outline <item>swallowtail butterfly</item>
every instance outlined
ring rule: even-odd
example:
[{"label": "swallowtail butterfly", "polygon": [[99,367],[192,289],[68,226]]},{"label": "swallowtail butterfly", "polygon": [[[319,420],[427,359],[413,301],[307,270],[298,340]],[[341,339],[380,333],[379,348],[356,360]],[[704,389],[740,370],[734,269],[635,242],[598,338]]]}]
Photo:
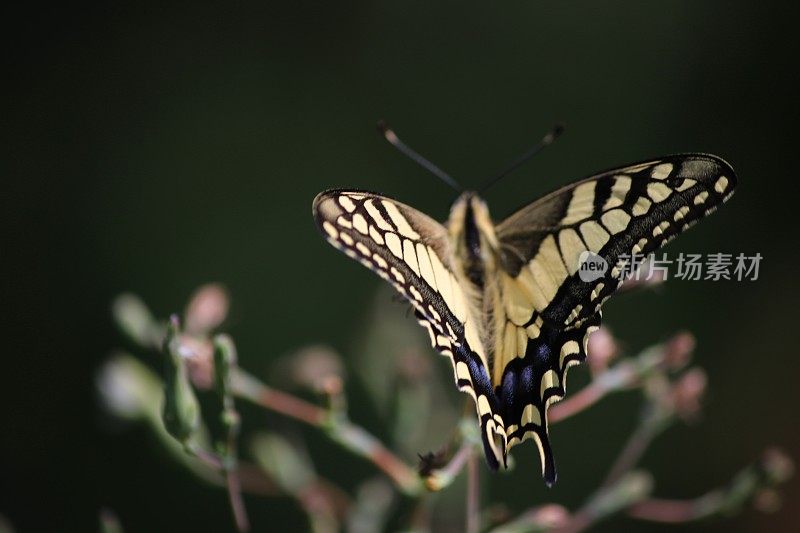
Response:
[{"label": "swallowtail butterfly", "polygon": [[[407,205],[378,194],[358,190],[336,189],[323,192],[313,200],[313,216],[327,242],[380,275],[411,303],[420,324],[428,331],[433,347],[451,360],[457,387],[474,398],[487,462],[493,470],[504,464],[510,448],[531,438],[539,449],[543,478],[549,486],[557,480],[547,421],[548,405],[565,397],[568,367],[586,360],[587,338],[601,323],[601,307],[624,280],[618,264],[621,257],[652,252],[707,215],[730,197],[736,184],[735,172],[725,161],[711,154],[685,154],[662,157],[603,172],[559,189],[522,208],[497,224],[491,218],[486,204],[475,192],[464,192],[456,200],[444,225]],[[581,256],[587,250],[602,257],[610,267],[601,277],[585,283],[579,275]]]}]

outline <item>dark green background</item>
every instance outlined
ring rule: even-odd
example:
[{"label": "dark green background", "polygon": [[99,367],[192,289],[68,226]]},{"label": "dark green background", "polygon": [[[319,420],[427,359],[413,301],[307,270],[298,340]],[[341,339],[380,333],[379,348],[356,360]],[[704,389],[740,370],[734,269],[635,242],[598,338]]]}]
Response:
[{"label": "dark green background", "polygon": [[[522,1],[504,2],[292,2],[193,4],[147,9],[110,5],[39,9],[6,15],[5,74],[3,222],[3,303],[7,341],[1,371],[0,511],[22,530],[91,530],[102,505],[114,509],[131,532],[179,526],[223,530],[231,525],[224,493],[201,486],[165,457],[145,429],[117,425],[99,410],[92,379],[98,366],[121,341],[109,318],[109,300],[123,289],[140,293],[161,316],[180,308],[194,286],[213,279],[227,284],[235,300],[230,330],[238,342],[244,367],[265,373],[272,358],[312,341],[348,350],[379,280],[333,251],[318,237],[310,215],[311,198],[322,189],[343,186],[376,190],[405,201],[442,220],[454,193],[377,138],[373,124],[383,117],[407,140],[468,186],[477,184],[527,147],[557,120],[570,125],[564,139],[492,190],[487,199],[497,218],[548,190],[596,170],[670,152],[707,151],[726,157],[738,171],[741,186],[729,205],[668,248],[672,252],[761,252],[765,258],[758,282],[668,282],[662,291],[626,297],[606,306],[607,323],[634,350],[684,327],[699,337],[696,361],[709,371],[710,385],[702,424],[670,430],[649,452],[644,463],[657,477],[656,495],[689,497],[722,483],[769,444],[779,444],[798,459],[798,360],[796,346],[797,247],[796,18],[778,1]],[[559,486],[548,492],[540,481],[532,446],[515,449],[521,468],[491,481],[492,498],[518,508],[552,499],[574,507],[599,480],[636,419],[634,395],[609,401],[552,431],[560,468]],[[748,509],[733,519],[687,529],[794,530],[800,522],[798,483],[791,482],[783,511],[769,517]],[[304,524],[303,517],[289,499],[248,502],[255,526]],[[370,472],[360,461],[339,452],[317,458],[327,476]],[[640,524],[618,520],[608,526],[646,528]]]}]

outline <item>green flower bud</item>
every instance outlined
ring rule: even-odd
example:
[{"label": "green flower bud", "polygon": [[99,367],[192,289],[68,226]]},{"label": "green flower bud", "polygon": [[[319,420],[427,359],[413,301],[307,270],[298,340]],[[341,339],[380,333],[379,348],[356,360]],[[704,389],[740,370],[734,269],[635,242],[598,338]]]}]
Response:
[{"label": "green flower bud", "polygon": [[214,365],[216,386],[220,396],[224,398],[231,395],[231,369],[237,364],[237,352],[234,344],[232,340],[228,335],[222,334],[215,336],[213,340],[214,346]]},{"label": "green flower bud", "polygon": [[164,386],[165,394],[162,416],[165,428],[177,440],[186,445],[198,429],[200,421],[200,408],[188,377],[188,373],[181,346],[178,330],[179,326],[177,317],[173,316],[168,327],[163,350],[165,356],[165,382]]},{"label": "green flower bud", "polygon": [[112,304],[112,314],[116,323],[123,333],[138,345],[148,348],[158,346],[162,333],[162,329],[146,305],[137,295],[125,293],[118,296]]}]

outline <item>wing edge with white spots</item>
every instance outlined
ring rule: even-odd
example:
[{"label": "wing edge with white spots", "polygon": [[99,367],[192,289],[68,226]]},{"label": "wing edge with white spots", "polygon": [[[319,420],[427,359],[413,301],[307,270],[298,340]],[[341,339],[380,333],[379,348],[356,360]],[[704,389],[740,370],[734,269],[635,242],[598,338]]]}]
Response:
[{"label": "wing edge with white spots", "polygon": [[413,306],[417,320],[428,332],[433,347],[452,362],[455,383],[459,390],[470,395],[475,403],[487,462],[493,470],[505,463],[506,435],[484,356],[485,350],[476,329],[480,317],[470,309],[469,298],[465,295],[453,270],[446,230],[442,225],[413,208],[379,194],[356,190],[333,189],[319,194],[314,200],[312,211],[319,230],[331,245],[375,272],[394,287]]}]

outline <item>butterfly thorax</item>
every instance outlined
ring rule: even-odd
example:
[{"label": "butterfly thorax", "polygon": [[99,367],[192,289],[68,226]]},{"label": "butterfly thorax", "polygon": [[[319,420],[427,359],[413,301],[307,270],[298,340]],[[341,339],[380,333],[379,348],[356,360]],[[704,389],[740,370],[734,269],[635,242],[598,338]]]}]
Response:
[{"label": "butterfly thorax", "polygon": [[493,269],[496,257],[497,241],[494,231],[494,225],[489,215],[488,208],[483,200],[474,192],[464,192],[453,204],[447,225],[455,258],[463,274],[470,282],[478,292],[483,292],[486,283],[487,271]]},{"label": "butterfly thorax", "polygon": [[469,283],[471,290],[466,291],[471,300],[471,308],[480,315],[479,326],[483,343],[488,349],[487,357],[490,361],[492,357],[492,339],[495,333],[488,326],[491,322],[486,318],[493,313],[494,300],[490,296],[493,290],[493,283],[498,262],[498,243],[493,223],[486,204],[475,192],[464,192],[453,204],[447,226],[454,258],[460,277]]},{"label": "butterfly thorax", "polygon": [[448,226],[452,247],[456,260],[465,276],[477,289],[482,290],[485,279],[485,269],[483,257],[484,246],[478,228],[475,215],[476,210],[474,204],[477,197],[470,193],[463,193],[452,206]]}]

